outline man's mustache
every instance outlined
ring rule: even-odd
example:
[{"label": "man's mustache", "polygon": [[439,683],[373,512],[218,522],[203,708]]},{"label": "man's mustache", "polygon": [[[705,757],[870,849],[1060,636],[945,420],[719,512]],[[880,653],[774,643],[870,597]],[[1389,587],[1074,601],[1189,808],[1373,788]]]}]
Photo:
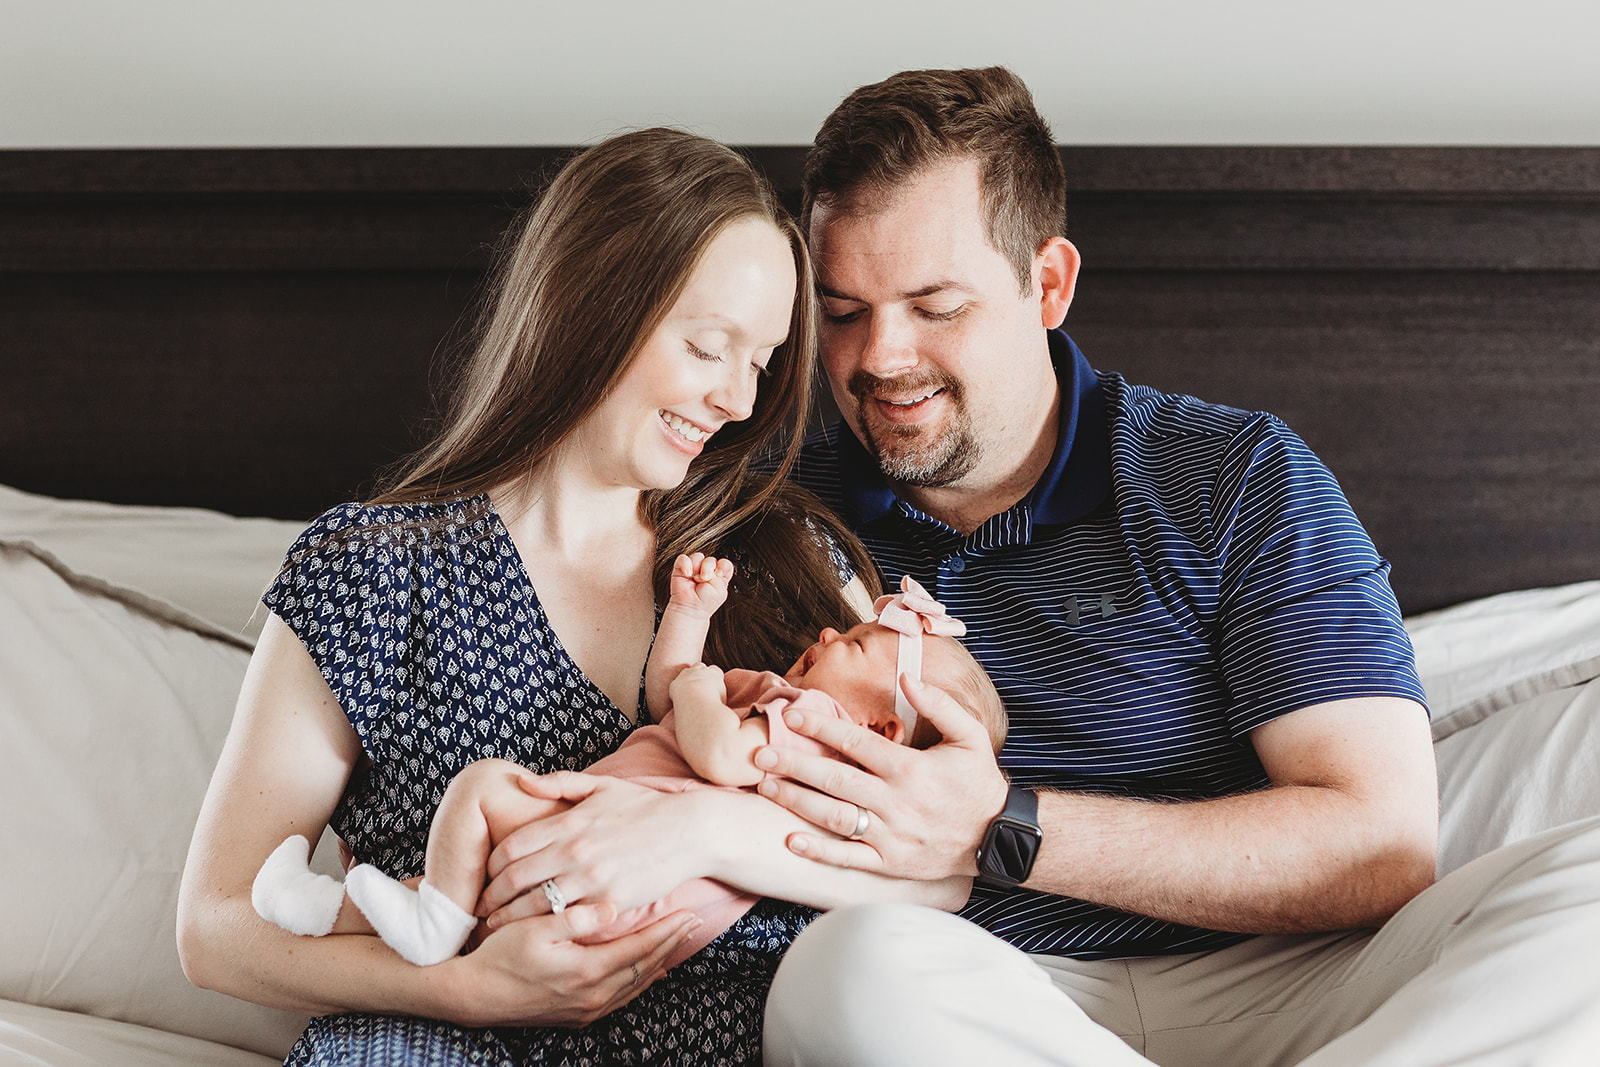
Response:
[{"label": "man's mustache", "polygon": [[958,400],[962,394],[961,383],[946,375],[933,371],[915,372],[907,375],[888,378],[882,377],[863,371],[857,371],[848,379],[847,386],[848,393],[859,401],[887,394],[907,395],[928,394],[941,390],[948,392]]}]

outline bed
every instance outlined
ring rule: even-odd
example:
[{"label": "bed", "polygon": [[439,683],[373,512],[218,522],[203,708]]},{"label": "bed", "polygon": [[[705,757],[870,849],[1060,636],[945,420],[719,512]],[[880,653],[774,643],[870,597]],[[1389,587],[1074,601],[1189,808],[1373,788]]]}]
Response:
[{"label": "bed", "polygon": [[[4,920],[0,920],[0,1063],[258,1064],[280,1058],[304,1020],[189,987],[177,965],[173,911],[185,848],[260,619],[253,604],[304,520],[360,490],[427,430],[429,387],[473,297],[495,238],[560,149],[0,151],[0,780],[6,784]],[[1430,698],[1443,808],[1441,874],[1496,846],[1600,813],[1600,468],[1592,414],[1600,407],[1600,149],[1063,148],[1070,184],[1069,229],[1086,265],[1067,327],[1095,364],[1144,383],[1282,415],[1329,463],[1388,559]],[[793,204],[802,148],[748,148]],[[1600,1009],[1572,1020],[1572,1049],[1600,1047]]]}]

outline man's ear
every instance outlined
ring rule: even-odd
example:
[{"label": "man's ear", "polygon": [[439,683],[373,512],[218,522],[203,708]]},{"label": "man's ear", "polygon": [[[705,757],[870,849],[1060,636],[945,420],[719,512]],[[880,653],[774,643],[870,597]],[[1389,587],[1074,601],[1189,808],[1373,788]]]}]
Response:
[{"label": "man's ear", "polygon": [[1047,329],[1059,327],[1065,318],[1073,298],[1080,265],[1080,258],[1075,246],[1062,237],[1051,237],[1041,247],[1034,260],[1034,274],[1040,293],[1042,326]]}]

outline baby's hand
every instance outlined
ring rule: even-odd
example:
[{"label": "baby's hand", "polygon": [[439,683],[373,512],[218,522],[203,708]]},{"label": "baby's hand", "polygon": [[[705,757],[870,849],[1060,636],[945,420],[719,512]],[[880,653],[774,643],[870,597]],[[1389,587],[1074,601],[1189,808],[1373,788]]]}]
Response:
[{"label": "baby's hand", "polygon": [[702,663],[689,664],[681,670],[672,681],[670,688],[675,708],[693,702],[694,695],[699,694],[703,700],[714,702],[724,701],[726,697],[723,671],[719,667]]},{"label": "baby's hand", "polygon": [[691,555],[678,555],[669,582],[670,604],[698,611],[709,617],[726,602],[728,587],[735,568],[731,561],[696,552]]}]

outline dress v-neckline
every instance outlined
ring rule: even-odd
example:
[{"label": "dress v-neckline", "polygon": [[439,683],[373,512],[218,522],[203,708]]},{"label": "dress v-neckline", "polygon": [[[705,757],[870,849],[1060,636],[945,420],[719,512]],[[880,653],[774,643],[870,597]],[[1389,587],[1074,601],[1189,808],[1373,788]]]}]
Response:
[{"label": "dress v-neckline", "polygon": [[[539,596],[537,588],[528,572],[520,550],[490,497],[485,492],[481,498],[494,527],[495,536],[504,542],[502,548],[508,550],[517,576],[521,581],[533,607],[543,620],[543,626],[558,653],[592,692],[599,696],[612,711],[632,729],[648,721],[648,717],[645,670],[641,670],[634,714],[630,716],[586,673],[566,648]],[[656,620],[658,624],[661,613],[659,606],[653,606]],[[655,636],[654,628],[650,639],[652,649]]]}]

